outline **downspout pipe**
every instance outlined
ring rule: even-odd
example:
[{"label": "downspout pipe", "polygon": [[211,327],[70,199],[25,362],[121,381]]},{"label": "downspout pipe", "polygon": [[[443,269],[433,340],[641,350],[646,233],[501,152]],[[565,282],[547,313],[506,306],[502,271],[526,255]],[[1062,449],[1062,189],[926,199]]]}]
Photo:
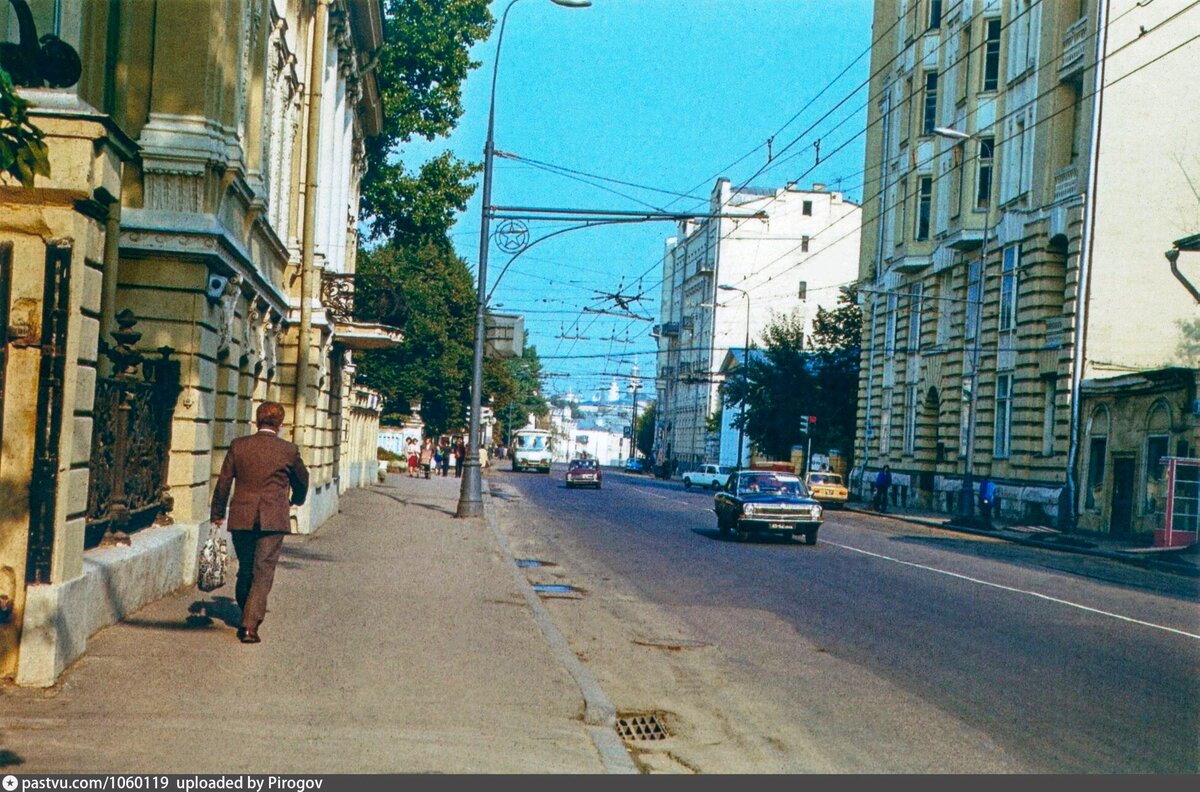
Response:
[{"label": "downspout pipe", "polygon": [[1107,32],[1109,0],[1100,0],[1097,5],[1097,22],[1092,129],[1084,219],[1076,297],[1075,326],[1073,335],[1070,432],[1065,484],[1059,498],[1058,528],[1068,532],[1076,528],[1079,484],[1077,473],[1079,462],[1080,424],[1082,411],[1081,398],[1081,385],[1085,361],[1087,319],[1090,295],[1091,267],[1094,251],[1099,155],[1101,141],[1103,93],[1107,47]]},{"label": "downspout pipe", "polygon": [[308,88],[308,106],[304,195],[304,210],[301,251],[300,316],[297,349],[293,427],[293,440],[303,457],[307,443],[307,396],[311,350],[312,304],[316,218],[316,199],[322,93],[328,20],[329,0],[317,0],[314,19]]},{"label": "downspout pipe", "polygon": [[864,403],[864,437],[863,456],[860,467],[859,486],[860,493],[865,493],[865,481],[870,458],[871,437],[867,430],[873,428],[871,417],[872,397],[872,386],[876,353],[875,338],[879,295],[875,293],[882,281],[888,185],[888,159],[890,152],[888,147],[891,119],[891,85],[886,88],[881,128],[881,187],[879,195],[879,207],[877,219],[877,243],[872,292],[870,296],[871,316],[868,346],[868,362],[866,374],[866,391]]}]

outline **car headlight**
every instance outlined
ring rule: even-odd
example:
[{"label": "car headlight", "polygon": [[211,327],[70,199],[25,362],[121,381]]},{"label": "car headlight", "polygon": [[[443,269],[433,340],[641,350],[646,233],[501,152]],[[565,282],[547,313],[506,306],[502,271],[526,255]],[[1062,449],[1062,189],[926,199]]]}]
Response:
[{"label": "car headlight", "polygon": [[743,507],[743,515],[748,516],[754,515],[756,511],[756,507],[752,504],[748,504]]},{"label": "car headlight", "polygon": [[823,511],[823,507],[819,504],[815,504],[812,510],[812,514],[813,518],[817,519],[821,518]]}]

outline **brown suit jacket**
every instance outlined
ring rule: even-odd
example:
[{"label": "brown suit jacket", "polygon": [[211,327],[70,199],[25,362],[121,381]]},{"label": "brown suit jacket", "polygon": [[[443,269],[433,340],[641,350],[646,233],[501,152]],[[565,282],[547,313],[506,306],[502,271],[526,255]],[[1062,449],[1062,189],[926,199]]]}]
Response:
[{"label": "brown suit jacket", "polygon": [[[296,445],[280,438],[270,431],[260,431],[256,434],[234,439],[226,456],[213,494],[210,516],[211,520],[225,519],[228,504],[227,527],[231,530],[251,530],[257,527],[264,531],[290,532],[289,503],[300,506],[306,500],[309,476]],[[230,503],[230,491],[236,478],[237,484]]]}]

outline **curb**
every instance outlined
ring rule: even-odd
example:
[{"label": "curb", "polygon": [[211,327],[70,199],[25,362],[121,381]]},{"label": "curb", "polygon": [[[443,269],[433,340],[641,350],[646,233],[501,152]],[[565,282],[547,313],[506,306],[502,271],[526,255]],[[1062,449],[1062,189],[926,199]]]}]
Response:
[{"label": "curb", "polygon": [[584,721],[606,771],[611,774],[640,774],[622,741],[616,733],[616,710],[596,678],[571,650],[565,638],[555,624],[552,616],[517,565],[510,546],[494,520],[489,484],[485,478],[482,483],[484,516],[534,617],[554,655],[577,683],[585,703]]},{"label": "curb", "polygon": [[847,504],[842,507],[847,511],[860,514],[885,517],[900,521],[954,532],[994,538],[1025,546],[1111,559],[1158,571],[1164,571],[1191,577],[1200,577],[1200,567],[1189,563],[1181,563],[1146,557],[1125,551],[1106,550],[1098,547],[1088,548],[1042,541],[1000,530],[987,530],[955,525],[948,520],[938,520],[893,513],[879,513],[868,509]]}]

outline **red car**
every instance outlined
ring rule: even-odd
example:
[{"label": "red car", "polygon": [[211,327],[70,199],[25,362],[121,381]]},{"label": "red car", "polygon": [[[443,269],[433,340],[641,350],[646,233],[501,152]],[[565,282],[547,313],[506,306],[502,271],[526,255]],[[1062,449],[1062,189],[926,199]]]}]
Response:
[{"label": "red car", "polygon": [[565,484],[568,489],[578,486],[590,486],[600,489],[602,485],[602,471],[596,459],[574,459],[569,462],[567,471],[565,475]]}]

